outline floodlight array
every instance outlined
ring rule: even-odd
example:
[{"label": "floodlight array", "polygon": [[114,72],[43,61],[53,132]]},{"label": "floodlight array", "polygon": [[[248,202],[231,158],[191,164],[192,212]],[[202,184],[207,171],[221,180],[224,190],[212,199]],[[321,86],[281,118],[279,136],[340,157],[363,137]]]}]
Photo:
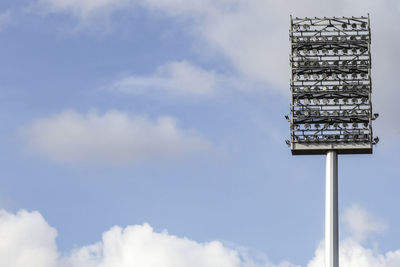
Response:
[{"label": "floodlight array", "polygon": [[350,149],[348,153],[356,153],[359,147],[363,153],[372,152],[372,130],[371,81],[370,28],[369,17],[335,17],[331,18],[291,18],[291,27],[290,31],[291,51],[290,59],[291,67],[291,91],[292,95],[291,112],[291,144],[293,154],[298,150],[307,154],[306,150],[311,149],[322,153],[324,149],[336,146],[343,148]]}]

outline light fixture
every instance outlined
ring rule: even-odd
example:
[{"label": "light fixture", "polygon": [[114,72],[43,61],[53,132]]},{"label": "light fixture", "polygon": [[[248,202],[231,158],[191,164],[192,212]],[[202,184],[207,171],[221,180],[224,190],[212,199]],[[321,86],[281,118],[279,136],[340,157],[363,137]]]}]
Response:
[{"label": "light fixture", "polygon": [[372,149],[372,128],[370,124],[370,119],[375,119],[378,115],[371,115],[371,83],[370,44],[369,17],[342,17],[324,18],[292,18],[292,30],[290,30],[292,71],[291,88],[292,97],[291,116],[291,148],[293,154],[325,154],[327,150],[334,149],[342,153],[370,153]]},{"label": "light fixture", "polygon": [[376,137],[373,139],[375,144],[377,144],[379,141],[379,137]]}]

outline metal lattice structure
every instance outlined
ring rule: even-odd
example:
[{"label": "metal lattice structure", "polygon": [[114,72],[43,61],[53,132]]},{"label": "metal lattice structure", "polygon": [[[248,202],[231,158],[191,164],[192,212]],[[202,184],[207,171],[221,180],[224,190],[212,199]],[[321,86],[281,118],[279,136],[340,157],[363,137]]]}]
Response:
[{"label": "metal lattice structure", "polygon": [[290,62],[291,66],[291,118],[285,117],[290,121],[291,135],[291,140],[286,142],[291,146],[292,155],[317,154],[324,154],[329,150],[335,150],[340,154],[372,154],[372,145],[378,142],[378,138],[373,139],[372,122],[379,114],[372,114],[371,95],[371,59],[370,46],[371,42],[370,21],[369,17],[291,18],[290,38],[291,46]]}]

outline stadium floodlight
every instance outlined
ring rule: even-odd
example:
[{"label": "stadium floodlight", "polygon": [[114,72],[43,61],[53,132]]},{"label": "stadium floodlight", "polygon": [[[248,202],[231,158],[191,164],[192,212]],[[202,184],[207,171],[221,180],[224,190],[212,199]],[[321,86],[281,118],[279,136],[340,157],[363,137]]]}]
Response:
[{"label": "stadium floodlight", "polygon": [[370,47],[371,43],[370,22],[369,16],[357,17],[291,18],[290,38],[291,46],[290,62],[291,66],[291,112],[289,117],[291,138],[285,141],[291,149],[292,155],[305,155],[326,154],[325,248],[325,267],[338,267],[338,165],[338,154],[372,154],[373,148],[379,141],[378,137],[373,138],[372,121],[378,118],[379,114],[372,112],[371,91],[371,58]]},{"label": "stadium floodlight", "polygon": [[[291,65],[291,90],[292,94],[291,113],[291,150],[293,155],[324,154],[329,150],[335,149],[339,154],[370,154],[373,150],[372,121],[377,117],[372,113],[371,98],[371,75],[370,34],[369,17],[339,17],[327,18],[292,18],[290,31],[291,49],[290,61]],[[353,136],[362,134],[359,128],[346,129],[342,128],[322,129],[300,127],[301,130],[296,130],[295,125],[303,126],[307,124],[343,123],[350,125],[355,123],[368,124],[368,129],[363,128],[363,134],[369,138],[357,139]],[[303,138],[307,136],[316,136],[319,138]],[[333,136],[326,140],[322,136]]]}]

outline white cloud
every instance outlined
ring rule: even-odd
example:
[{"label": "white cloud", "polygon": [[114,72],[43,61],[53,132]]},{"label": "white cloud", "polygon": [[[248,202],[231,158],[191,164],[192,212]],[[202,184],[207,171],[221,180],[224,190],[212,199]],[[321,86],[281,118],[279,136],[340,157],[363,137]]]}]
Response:
[{"label": "white cloud", "polygon": [[[0,266],[23,267],[27,266],[44,267],[122,267],[129,266],[152,267],[283,267],[298,267],[300,266],[286,261],[279,264],[272,264],[264,256],[262,261],[256,260],[246,253],[244,249],[229,248],[219,241],[200,243],[193,240],[172,235],[165,231],[156,233],[149,224],[129,226],[124,228],[116,226],[103,233],[101,241],[94,244],[77,248],[69,253],[60,253],[57,249],[55,238],[57,234],[55,229],[51,227],[38,212],[21,211],[16,214],[0,211],[0,235],[2,239],[0,243]],[[400,267],[400,250],[392,251],[382,254],[377,251],[364,247],[353,238],[350,237],[340,242],[340,267]],[[315,252],[315,257],[308,263],[306,267],[319,267],[324,265],[324,248],[322,242]],[[359,221],[362,227],[366,222]],[[361,216],[365,219],[371,215]]]},{"label": "white cloud", "polygon": [[[340,241],[339,258],[339,265],[342,267],[357,267],[361,266],[366,267],[391,267],[400,266],[400,250],[392,251],[382,254],[375,249],[366,248],[360,243],[371,237],[373,233],[378,233],[386,229],[387,227],[382,221],[374,216],[357,204],[355,204],[345,209],[342,216],[343,226],[349,230],[349,236],[343,240]],[[316,250],[314,258],[309,262],[308,267],[315,267],[324,266],[325,253],[323,241]]]},{"label": "white cloud", "polygon": [[214,267],[229,267],[240,266],[240,260],[236,251],[225,248],[221,243],[217,241],[201,244],[191,240],[170,235],[167,232],[157,233],[147,224],[142,225],[130,226],[124,229],[119,227],[115,227],[103,234],[102,242],[99,244],[102,257],[99,265],[103,267],[126,266],[144,266],[155,267],[159,266],[168,267],[184,267],[188,266],[199,267],[207,266]]},{"label": "white cloud", "polygon": [[73,110],[69,110],[52,116],[35,120],[21,130],[31,148],[42,153],[52,159],[63,161],[72,161],[118,163],[126,163],[149,159],[164,158],[162,159],[177,157],[192,153],[208,151],[212,145],[191,130],[185,130],[178,128],[175,120],[171,117],[161,117],[153,121],[143,116],[132,115],[117,111],[109,111],[102,115],[90,110],[87,114],[81,114]]},{"label": "white cloud", "polygon": [[377,218],[372,215],[358,205],[354,204],[348,208],[343,212],[342,219],[344,225],[348,230],[352,238],[353,239],[359,242],[365,241],[367,237],[374,233],[378,233],[383,231],[388,227],[384,223]]},{"label": "white cloud", "polygon": [[0,266],[19,267],[33,266],[38,267],[53,267],[57,260],[57,256],[55,238],[57,234],[55,229],[49,226],[42,216],[39,213],[35,212],[30,213],[25,211],[21,211],[16,214],[12,214],[0,209]]},{"label": "white cloud", "polygon": [[[284,1],[262,0],[207,0],[203,1],[189,0],[106,0],[99,1],[90,0],[38,0],[42,7],[52,12],[68,12],[76,16],[87,17],[99,13],[108,15],[117,10],[126,10],[128,6],[140,6],[152,11],[152,14],[175,18],[184,22],[183,26],[197,42],[196,49],[202,53],[214,52],[231,62],[231,66],[239,75],[239,79],[244,78],[269,85],[262,88],[273,89],[285,94],[289,93],[289,43],[288,39],[289,15],[302,16],[321,16],[364,15],[371,12],[372,30],[373,79],[374,83],[373,99],[375,104],[374,109],[383,114],[377,123],[377,134],[383,127],[385,134],[400,134],[400,125],[397,116],[397,101],[400,97],[400,92],[397,88],[397,67],[400,60],[400,55],[397,50],[400,45],[400,27],[398,21],[400,10],[398,1],[394,0],[377,1],[373,0],[356,0],[350,2],[346,0],[338,0],[334,2],[326,0],[290,0]],[[156,79],[151,81],[137,76],[133,83],[157,83]]]},{"label": "white cloud", "polygon": [[3,211],[0,214],[0,235],[2,239],[0,246],[0,266],[21,267],[31,266],[40,267],[126,267],[130,266],[151,267],[272,267],[297,267],[285,262],[279,265],[273,265],[267,262],[261,265],[257,265],[251,261],[244,260],[239,251],[234,249],[228,248],[218,241],[202,243],[168,234],[166,231],[156,232],[147,224],[124,227],[114,227],[104,233],[101,241],[95,244],[75,249],[65,257],[61,257],[56,247],[55,242],[56,231],[48,225],[41,215],[36,212],[30,213],[23,210],[16,215]]},{"label": "white cloud", "polygon": [[[396,267],[400,266],[400,250],[392,251],[382,254],[374,250],[364,247],[356,241],[350,239],[346,239],[340,243],[339,262],[339,266],[344,267],[361,267],[359,266],[368,267]],[[317,267],[324,266],[324,246],[320,245],[316,251],[315,256],[309,263],[306,267]]]},{"label": "white cloud", "polygon": [[216,90],[218,83],[222,82],[223,78],[219,76],[213,71],[206,71],[185,61],[173,62],[160,66],[154,75],[148,76],[128,76],[113,82],[110,86],[111,90],[133,94],[150,94],[156,91],[163,91],[174,94],[190,94],[203,95],[212,93]]}]

